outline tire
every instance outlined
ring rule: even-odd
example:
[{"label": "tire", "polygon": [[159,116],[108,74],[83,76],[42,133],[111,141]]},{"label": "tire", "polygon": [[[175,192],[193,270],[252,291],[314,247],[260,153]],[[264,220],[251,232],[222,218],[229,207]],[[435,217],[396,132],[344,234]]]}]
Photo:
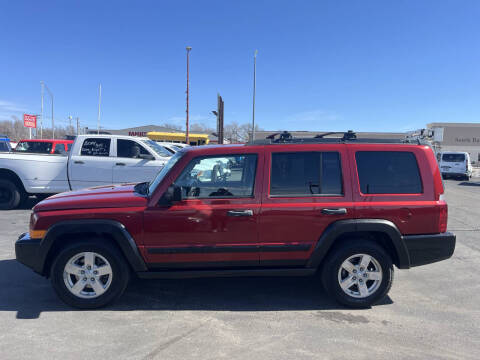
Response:
[{"label": "tire", "polygon": [[[130,275],[130,269],[123,256],[117,248],[99,239],[93,239],[74,243],[61,250],[55,258],[50,272],[52,285],[60,299],[70,306],[83,309],[92,309],[102,307],[118,299],[123,293],[129,283]],[[96,265],[90,269],[86,268],[88,263]],[[111,271],[107,274],[108,268],[103,266],[110,266]],[[99,273],[95,275],[95,271],[105,272],[106,274]],[[92,258],[87,254],[94,254],[92,263]],[[68,264],[69,272],[65,272]]]},{"label": "tire", "polygon": [[0,210],[9,210],[17,208],[25,197],[23,190],[18,188],[16,184],[10,180],[6,179],[0,179]]},{"label": "tire", "polygon": [[[325,262],[322,269],[322,279],[323,285],[329,295],[342,305],[353,308],[368,308],[380,301],[386,296],[392,285],[394,272],[392,262],[390,257],[382,247],[371,241],[359,239],[357,240],[350,240],[336,248],[328,257]],[[367,266],[369,270],[361,266],[360,260],[368,261],[367,257],[360,255],[366,255],[372,257]],[[353,284],[344,290],[343,290],[340,284],[341,280],[346,288],[351,282]],[[350,271],[345,270],[345,265]],[[348,265],[347,259],[352,266]]]}]

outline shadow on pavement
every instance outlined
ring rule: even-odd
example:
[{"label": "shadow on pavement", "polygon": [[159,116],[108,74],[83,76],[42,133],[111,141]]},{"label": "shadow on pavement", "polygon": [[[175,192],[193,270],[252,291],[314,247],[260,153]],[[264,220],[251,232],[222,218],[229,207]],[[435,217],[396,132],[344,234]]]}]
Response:
[{"label": "shadow on pavement", "polygon": [[[108,311],[157,310],[177,311],[188,310],[219,311],[275,311],[344,309],[328,297],[321,288],[318,277],[283,277],[251,278],[222,278],[159,280],[133,280],[122,297],[114,304],[102,309]],[[34,319],[39,317],[42,312],[63,311],[78,311],[64,304],[56,295],[48,280],[36,274],[15,260],[0,260],[0,264],[0,311],[17,311],[17,319]],[[388,296],[380,305],[393,304]]]},{"label": "shadow on pavement", "polygon": [[39,199],[34,196],[30,196],[16,209],[19,210],[28,210],[32,209],[35,205],[41,201],[41,199]]},{"label": "shadow on pavement", "polygon": [[470,181],[470,182],[465,181],[460,183],[457,185],[464,186],[480,186],[480,182],[474,182]]}]

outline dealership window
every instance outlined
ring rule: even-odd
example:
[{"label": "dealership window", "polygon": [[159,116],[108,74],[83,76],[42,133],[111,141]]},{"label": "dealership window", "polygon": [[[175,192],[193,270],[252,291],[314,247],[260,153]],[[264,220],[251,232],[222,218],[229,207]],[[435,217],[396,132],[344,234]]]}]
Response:
[{"label": "dealership window", "polygon": [[192,160],[175,182],[176,185],[181,187],[183,198],[219,198],[242,197],[253,197],[254,184],[257,162],[257,154],[248,154],[242,155],[238,155],[234,155],[210,157],[200,157]]},{"label": "dealership window", "polygon": [[81,156],[90,156],[109,157],[110,145],[111,140],[104,138],[88,138],[83,141],[81,152]]},{"label": "dealership window", "polygon": [[272,157],[270,187],[270,195],[275,196],[310,196],[315,195],[326,196],[330,195],[335,196],[343,195],[341,164],[339,152],[297,152],[295,153],[273,153]]},{"label": "dealership window", "polygon": [[360,151],[355,154],[356,158],[357,168],[361,192],[364,194],[413,194],[422,193],[422,184],[416,157],[412,152],[390,152]]},{"label": "dealership window", "polygon": [[131,140],[118,139],[117,142],[117,156],[119,157],[132,158],[140,158],[140,155],[151,155],[145,148],[136,142]]}]

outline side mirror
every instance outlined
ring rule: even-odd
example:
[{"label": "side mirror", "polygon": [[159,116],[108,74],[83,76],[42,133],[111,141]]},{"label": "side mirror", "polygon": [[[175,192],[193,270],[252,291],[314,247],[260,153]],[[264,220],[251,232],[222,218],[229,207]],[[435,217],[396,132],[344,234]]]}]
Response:
[{"label": "side mirror", "polygon": [[159,202],[163,205],[170,205],[176,202],[178,202],[182,200],[182,196],[181,187],[178,186],[174,184],[173,184],[169,186]]},{"label": "side mirror", "polygon": [[155,160],[154,156],[150,154],[141,154],[140,153],[139,158],[147,160]]}]

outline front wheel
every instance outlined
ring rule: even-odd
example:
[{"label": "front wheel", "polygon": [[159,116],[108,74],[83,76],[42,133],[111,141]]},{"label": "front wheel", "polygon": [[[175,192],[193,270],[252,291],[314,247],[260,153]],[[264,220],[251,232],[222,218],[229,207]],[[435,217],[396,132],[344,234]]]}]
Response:
[{"label": "front wheel", "polygon": [[356,308],[363,308],[370,307],[384,298],[387,294],[391,287],[393,279],[393,267],[392,262],[389,256],[382,247],[373,242],[364,240],[352,240],[351,242],[341,245],[330,254],[323,267],[322,276],[323,284],[328,293],[332,296],[340,303],[349,307]]},{"label": "front wheel", "polygon": [[58,296],[66,303],[71,306],[84,309],[98,308],[106,305],[121,296],[128,284],[130,274],[130,270],[121,253],[113,246],[100,240],[96,241],[89,240],[84,242],[79,242],[68,246],[59,252],[51,268],[51,282]]}]

